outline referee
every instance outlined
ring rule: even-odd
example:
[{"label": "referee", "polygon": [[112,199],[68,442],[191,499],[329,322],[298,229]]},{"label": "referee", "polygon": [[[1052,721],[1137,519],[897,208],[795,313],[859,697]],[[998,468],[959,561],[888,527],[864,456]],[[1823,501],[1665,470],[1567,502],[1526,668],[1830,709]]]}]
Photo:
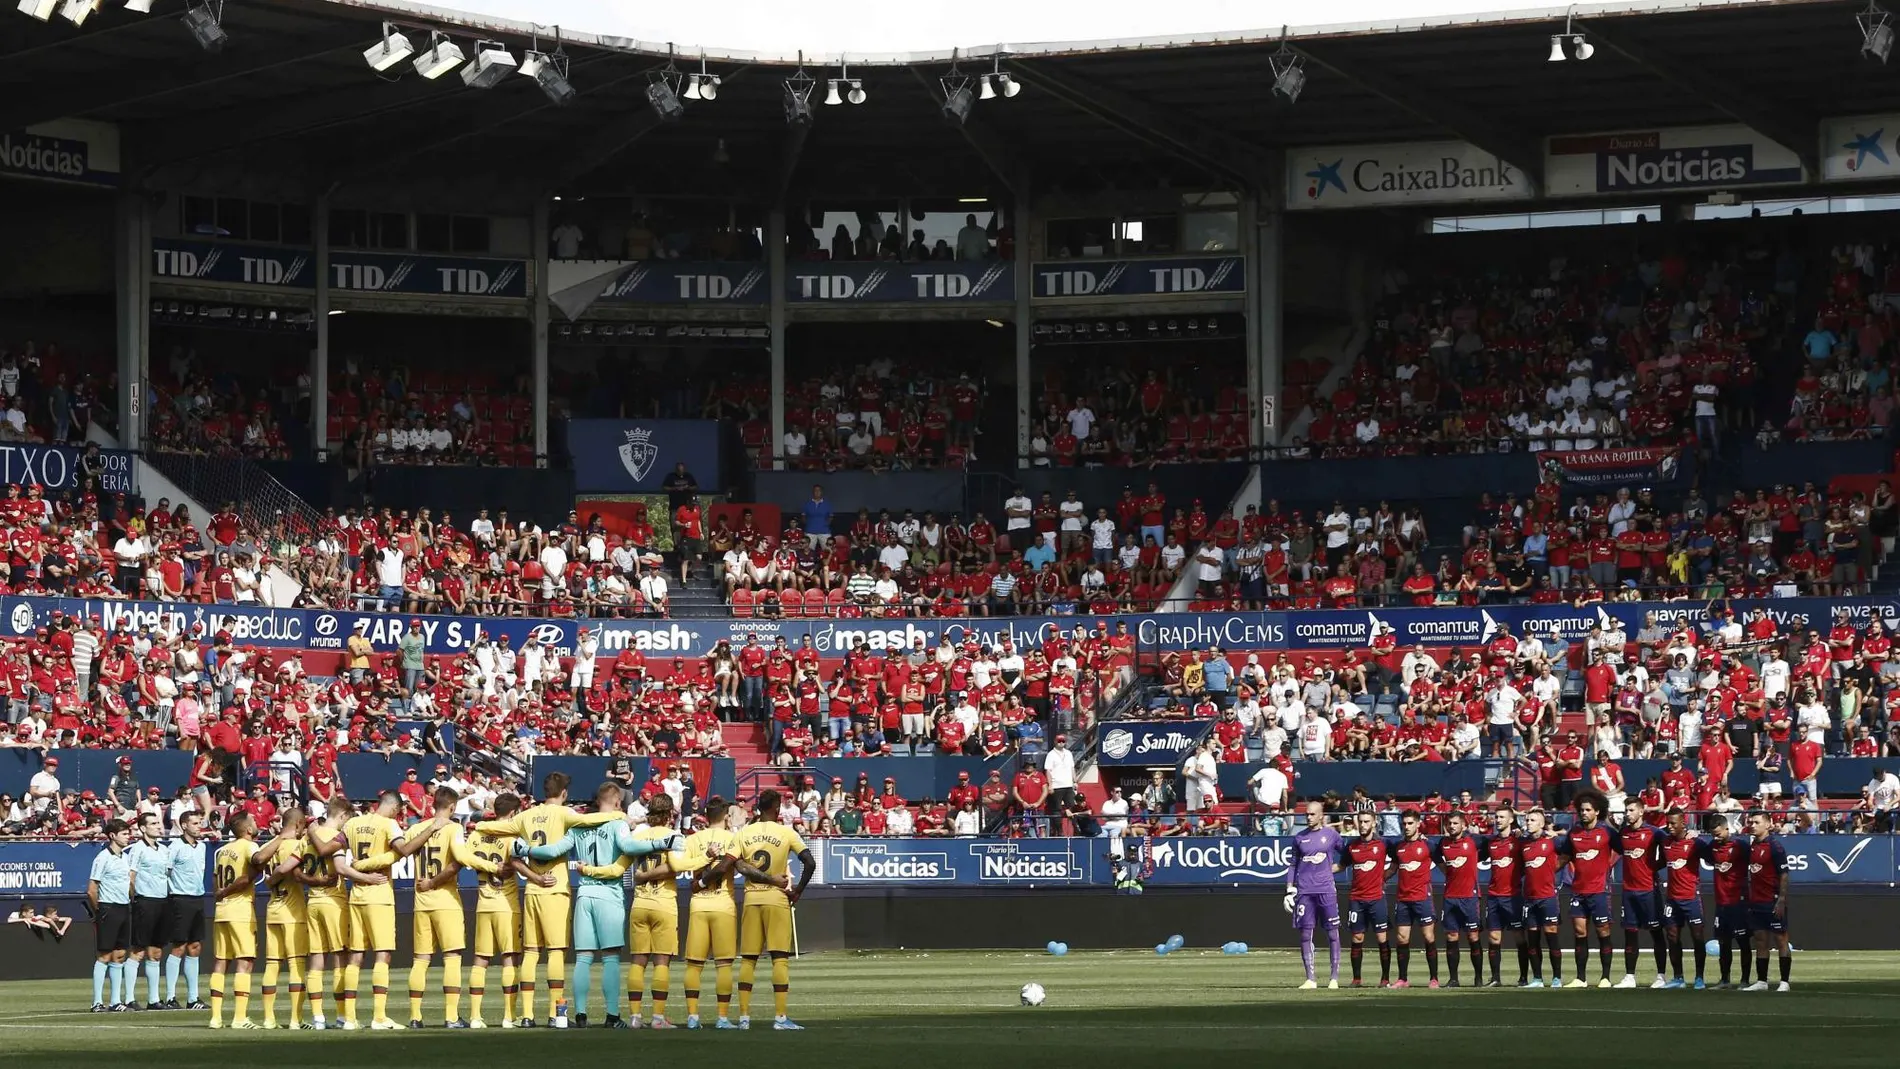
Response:
[{"label": "referee", "polygon": [[[128,991],[127,1009],[136,1010],[160,1010],[160,968],[167,936],[169,882],[170,846],[162,837],[162,824],[158,812],[147,812],[140,815],[137,827],[138,838],[129,851],[133,879],[131,917],[131,941],[134,962],[141,962],[147,989],[147,1001],[142,1006],[134,991]],[[136,989],[136,978],[130,986]]]},{"label": "referee", "polygon": [[92,974],[93,1001],[90,1012],[107,1012],[106,987],[109,976],[111,987],[110,1011],[125,1012],[127,999],[125,964],[130,943],[131,860],[128,852],[132,835],[130,827],[124,820],[115,818],[105,823],[106,847],[93,859],[87,890],[87,898],[95,920],[97,957]]}]

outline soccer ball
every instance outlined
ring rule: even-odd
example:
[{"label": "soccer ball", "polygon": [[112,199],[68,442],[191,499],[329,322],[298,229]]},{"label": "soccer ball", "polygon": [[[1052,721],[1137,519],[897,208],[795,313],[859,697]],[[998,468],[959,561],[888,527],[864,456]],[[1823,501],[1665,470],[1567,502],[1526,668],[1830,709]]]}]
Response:
[{"label": "soccer ball", "polygon": [[1031,982],[1022,986],[1020,993],[1020,1000],[1022,1005],[1032,1007],[1040,1006],[1044,1003],[1046,996],[1043,986],[1038,983]]}]

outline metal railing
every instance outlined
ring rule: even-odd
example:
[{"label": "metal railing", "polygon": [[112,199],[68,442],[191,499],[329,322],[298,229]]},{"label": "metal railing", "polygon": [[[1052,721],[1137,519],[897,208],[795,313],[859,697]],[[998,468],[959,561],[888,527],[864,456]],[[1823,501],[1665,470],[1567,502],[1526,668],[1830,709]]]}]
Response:
[{"label": "metal railing", "polygon": [[321,529],[322,518],[319,512],[257,464],[234,449],[229,441],[209,435],[202,420],[164,391],[147,384],[152,405],[168,407],[181,423],[178,443],[187,451],[158,444],[144,454],[146,461],[206,509],[215,509],[233,501],[243,526],[260,533],[269,532],[280,517],[290,533],[313,533]]}]

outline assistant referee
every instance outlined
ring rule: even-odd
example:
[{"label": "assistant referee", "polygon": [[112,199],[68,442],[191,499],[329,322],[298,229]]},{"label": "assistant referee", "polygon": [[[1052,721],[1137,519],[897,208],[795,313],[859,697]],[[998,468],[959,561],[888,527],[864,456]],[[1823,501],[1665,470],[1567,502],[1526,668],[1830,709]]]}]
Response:
[{"label": "assistant referee", "polygon": [[[127,1007],[126,961],[131,940],[131,859],[128,851],[132,835],[130,826],[125,820],[114,818],[105,823],[106,847],[93,859],[86,895],[95,920],[97,957],[92,973],[93,1012],[124,1012]],[[108,977],[111,989],[111,1001],[106,1002]]]}]

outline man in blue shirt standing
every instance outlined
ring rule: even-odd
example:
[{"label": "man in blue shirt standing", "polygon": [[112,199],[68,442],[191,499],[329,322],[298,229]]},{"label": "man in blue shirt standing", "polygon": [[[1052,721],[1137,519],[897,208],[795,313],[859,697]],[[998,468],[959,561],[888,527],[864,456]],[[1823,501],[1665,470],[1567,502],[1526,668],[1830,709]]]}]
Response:
[{"label": "man in blue shirt standing", "polygon": [[1225,709],[1230,699],[1232,668],[1221,649],[1217,645],[1210,648],[1203,669],[1204,688],[1208,696],[1218,708]]},{"label": "man in blue shirt standing", "polygon": [[822,486],[814,485],[810,499],[803,506],[804,528],[813,550],[823,550],[830,546],[833,509],[831,503],[825,499]]},{"label": "man in blue shirt standing", "polygon": [[168,931],[171,845],[162,839],[162,823],[159,814],[148,812],[140,816],[137,827],[137,837],[128,850],[132,878],[131,933],[132,961],[142,962],[148,1000],[142,1005],[134,996],[127,999],[127,1008],[134,1011],[160,1009],[160,966]]},{"label": "man in blue shirt standing", "polygon": [[182,1008],[207,1011],[210,1007],[199,1000],[199,968],[205,929],[205,875],[206,847],[201,837],[202,815],[196,811],[188,811],[179,817],[179,837],[172,840],[168,873],[169,889],[167,938],[171,948],[166,964],[166,1001],[163,1008],[178,1009],[177,989],[180,973],[186,978],[187,1001]]},{"label": "man in blue shirt standing", "polygon": [[130,945],[131,860],[128,852],[132,838],[130,826],[123,820],[115,818],[105,823],[106,847],[93,860],[88,881],[87,898],[95,919],[97,956],[92,975],[93,999],[91,1013],[107,1012],[106,989],[109,976],[111,988],[110,1011],[126,1011],[125,963]]}]

